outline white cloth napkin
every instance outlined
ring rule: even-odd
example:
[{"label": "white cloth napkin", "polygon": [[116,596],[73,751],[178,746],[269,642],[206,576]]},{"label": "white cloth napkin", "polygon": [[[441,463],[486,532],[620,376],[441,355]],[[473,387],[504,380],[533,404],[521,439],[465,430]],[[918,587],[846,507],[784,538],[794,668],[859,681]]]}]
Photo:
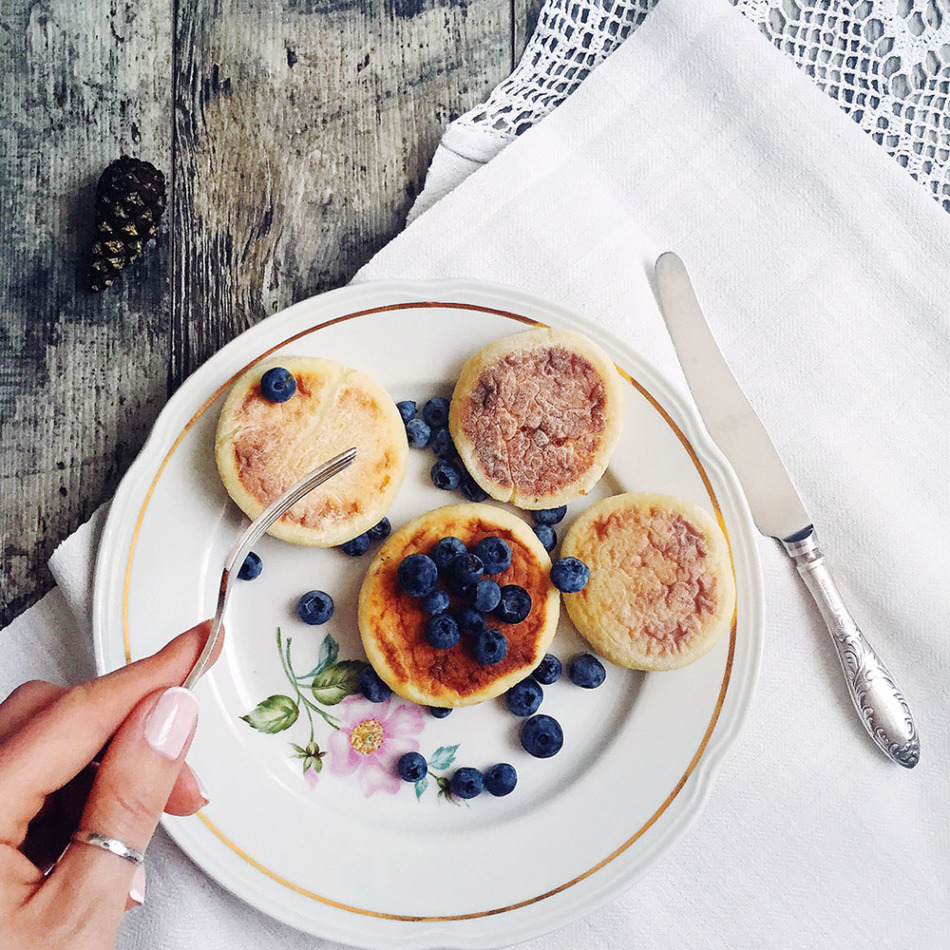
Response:
[{"label": "white cloth napkin", "polygon": [[[787,0],[731,0],[737,10],[756,25],[763,37],[777,47],[907,171],[950,211],[950,127],[945,123],[950,81],[950,18],[933,3],[915,5],[902,0],[811,0],[804,4]],[[544,0],[534,29],[516,68],[492,90],[486,99],[448,125],[428,169],[424,187],[408,213],[410,222],[573,94],[589,73],[643,23],[659,0]]]},{"label": "white cloth napkin", "polygon": [[[652,263],[661,251],[675,248],[686,260],[719,342],[792,472],[812,512],[845,594],[903,688],[918,718],[923,760],[912,772],[889,763],[870,743],[851,708],[829,640],[794,571],[773,541],[760,541],[767,596],[766,646],[759,686],[747,726],[722,768],[705,811],[676,848],[624,896],[568,927],[524,945],[533,950],[658,948],[943,947],[950,928],[950,717],[945,697],[950,675],[949,513],[943,497],[950,481],[949,274],[950,216],[723,0],[663,0],[640,29],[557,110],[422,216],[363,269],[358,278],[473,277],[511,284],[567,305],[619,333],[676,381],[682,379],[651,290]],[[276,923],[225,894],[160,834],[150,848],[146,907],[128,915],[119,939],[122,950],[199,947],[309,948],[331,946]],[[0,694],[31,675],[73,680],[89,672],[88,572],[96,525],[65,544],[52,563],[62,587],[0,634]]]}]

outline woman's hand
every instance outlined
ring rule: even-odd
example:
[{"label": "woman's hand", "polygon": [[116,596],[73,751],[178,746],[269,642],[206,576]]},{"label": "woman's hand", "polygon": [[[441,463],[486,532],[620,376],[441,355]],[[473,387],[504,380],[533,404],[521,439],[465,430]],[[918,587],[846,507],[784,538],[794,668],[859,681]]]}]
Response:
[{"label": "woman's hand", "polygon": [[124,910],[144,900],[143,867],[99,847],[74,842],[61,854],[73,831],[95,832],[143,853],[163,811],[178,815],[192,814],[207,802],[198,780],[183,762],[197,723],[198,704],[192,693],[179,687],[198,656],[210,627],[206,622],[180,636],[155,655],[69,690],[36,680],[19,687],[0,706],[0,945],[3,949],[100,950],[113,946]]}]

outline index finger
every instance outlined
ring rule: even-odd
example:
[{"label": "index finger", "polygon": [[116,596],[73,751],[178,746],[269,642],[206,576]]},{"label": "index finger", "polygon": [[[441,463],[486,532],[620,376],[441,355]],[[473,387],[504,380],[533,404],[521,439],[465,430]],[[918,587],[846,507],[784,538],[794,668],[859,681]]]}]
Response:
[{"label": "index finger", "polygon": [[45,797],[75,776],[115,733],[134,707],[148,694],[181,683],[198,657],[209,632],[210,624],[206,621],[174,639],[159,652],[99,678],[72,688],[37,715],[18,732],[0,746],[0,801],[5,802],[0,814],[0,841],[17,847],[23,840],[29,822],[41,806]]}]

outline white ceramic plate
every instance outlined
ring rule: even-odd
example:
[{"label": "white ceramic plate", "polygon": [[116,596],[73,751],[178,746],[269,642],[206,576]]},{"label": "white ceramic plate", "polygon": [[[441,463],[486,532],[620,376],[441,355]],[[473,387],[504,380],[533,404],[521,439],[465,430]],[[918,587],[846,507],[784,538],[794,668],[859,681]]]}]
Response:
[{"label": "white ceramic plate", "polygon": [[[212,803],[194,819],[164,819],[169,834],[208,873],[251,905],[300,929],[351,944],[378,948],[491,947],[511,944],[559,927],[622,892],[668,848],[700,810],[717,766],[751,702],[761,649],[763,599],[752,525],[735,477],[691,410],[670,385],[626,345],[557,306],[499,286],[456,282],[360,284],[304,301],[242,334],[187,380],[167,406],[112,504],[97,563],[94,616],[97,659],[103,673],[157,650],[174,634],[213,614],[220,570],[243,522],[220,483],[213,459],[214,430],[223,395],[238,373],[271,352],[323,356],[368,371],[397,399],[449,395],[460,366],[477,348],[535,322],[580,330],[603,345],[627,380],[625,431],[607,474],[588,499],[628,490],[660,491],[685,497],[718,516],[731,544],[738,589],[737,626],[710,654],[681,671],[646,675],[610,666],[605,684],[594,692],[574,687],[566,677],[546,689],[542,710],[562,722],[564,749],[552,759],[535,760],[520,748],[517,721],[499,699],[437,719],[399,699],[377,707],[356,694],[331,707],[316,701],[307,674],[328,658],[326,636],[339,645],[336,660],[363,659],[356,624],[356,593],[370,554],[357,562],[338,551],[304,549],[265,537],[256,548],[265,565],[259,579],[239,583],[231,598],[225,651],[199,686],[201,722],[189,759],[208,787]],[[352,737],[371,718],[383,725],[383,743],[417,742],[434,775],[423,793],[383,771],[376,756],[352,752]],[[438,794],[438,778],[465,764],[485,769],[501,760],[515,764],[520,780],[512,795],[457,804]],[[422,511],[463,498],[434,489],[427,476],[433,455],[412,450],[406,482],[389,516],[396,527]],[[325,627],[306,626],[294,614],[297,597],[314,587],[332,593],[337,611]],[[565,661],[585,648],[563,613],[553,651]],[[273,695],[261,715],[274,726],[293,723],[275,734],[255,730],[242,717]],[[293,748],[305,750],[312,737],[324,755],[319,775]],[[277,628],[302,692],[314,709],[300,701],[278,649]],[[570,504],[565,526],[590,500]]]}]

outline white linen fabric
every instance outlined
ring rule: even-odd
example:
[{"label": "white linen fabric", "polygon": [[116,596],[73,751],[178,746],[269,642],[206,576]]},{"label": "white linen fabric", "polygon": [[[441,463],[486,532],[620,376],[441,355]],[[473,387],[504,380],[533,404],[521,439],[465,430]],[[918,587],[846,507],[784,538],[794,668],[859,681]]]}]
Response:
[{"label": "white linen fabric", "polygon": [[[759,684],[747,725],[722,767],[704,811],[678,845],[624,895],[564,929],[524,944],[530,950],[623,950],[645,948],[943,947],[950,928],[950,715],[945,697],[950,675],[949,511],[943,497],[950,481],[949,276],[950,217],[725,0],[663,0],[644,23],[564,104],[415,222],[361,271],[358,279],[468,277],[510,284],[573,308],[622,336],[680,385],[685,387],[652,293],[652,264],[661,252],[673,248],[685,259],[720,344],[803,492],[847,599],[902,686],[918,718],[923,758],[912,772],[890,763],[871,744],[850,705],[828,637],[789,561],[768,538],[760,543],[767,598],[766,644]],[[120,950],[330,947],[255,912],[205,877],[160,833],[149,848],[147,901],[122,924]],[[29,676],[76,680],[89,671],[88,572],[95,546],[95,526],[66,542],[51,563],[62,586],[0,634],[0,696]]]},{"label": "white linen fabric", "polygon": [[[824,90],[844,111],[937,199],[950,211],[950,123],[946,119],[950,102],[950,0],[740,0],[732,0],[738,10]],[[410,213],[410,221],[442,197],[476,168],[494,157],[510,142],[560,105],[606,57],[638,27],[660,0],[545,0],[536,27],[515,70],[479,105],[448,125],[428,172],[425,185]]]}]

